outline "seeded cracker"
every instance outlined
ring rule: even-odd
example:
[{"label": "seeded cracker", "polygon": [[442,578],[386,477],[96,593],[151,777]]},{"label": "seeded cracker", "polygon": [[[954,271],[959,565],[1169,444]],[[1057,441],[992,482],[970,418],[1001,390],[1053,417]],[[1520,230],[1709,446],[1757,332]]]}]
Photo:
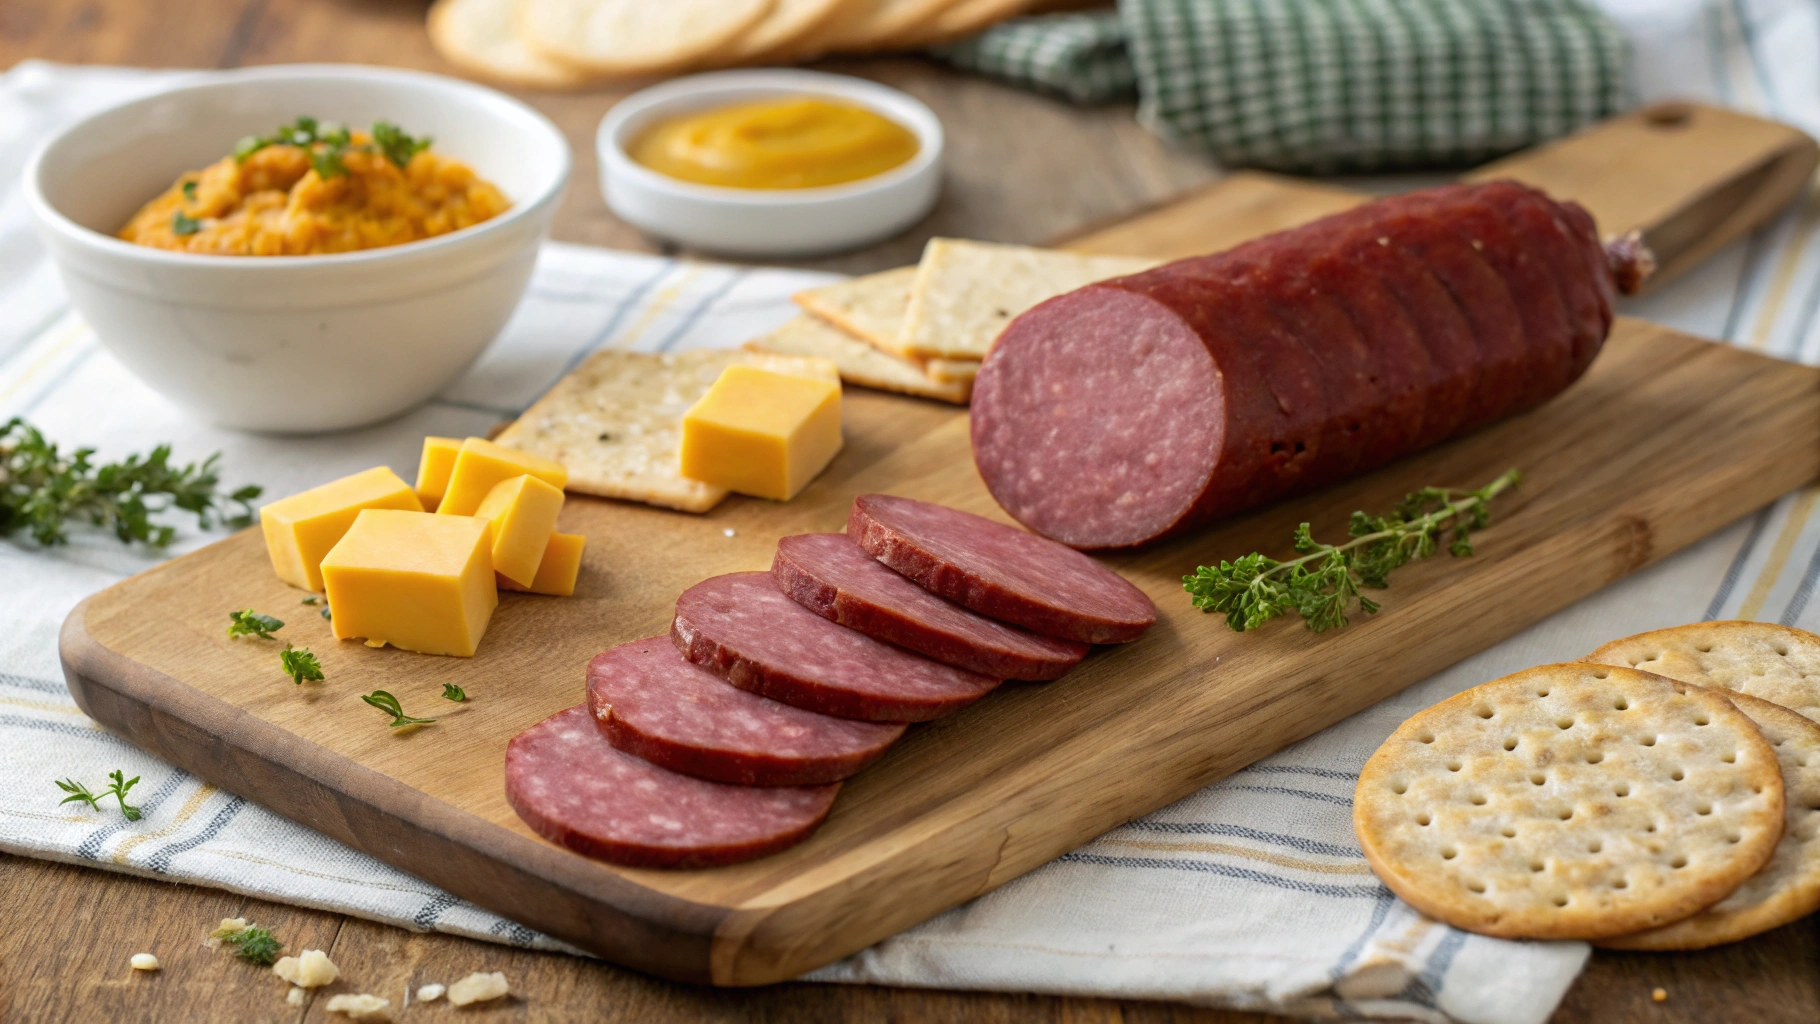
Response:
[{"label": "seeded cracker", "polygon": [[910,358],[983,359],[995,338],[1015,316],[1045,300],[1101,280],[1130,274],[1157,265],[1155,260],[1121,256],[1095,256],[1071,252],[934,237],[928,242],[913,283],[901,333],[893,350]]},{"label": "seeded cracker", "polygon": [[700,350],[671,354],[650,354],[609,350],[596,353],[565,377],[498,437],[498,443],[565,464],[569,472],[568,491],[636,501],[691,512],[708,512],[726,496],[726,490],[680,476],[679,455],[682,415],[704,395],[725,368],[739,362],[782,373],[836,380],[838,369],[828,360],[729,350]]},{"label": "seeded cracker", "polygon": [[1778,704],[1820,722],[1820,635],[1776,624],[1745,621],[1716,621],[1656,630],[1608,643],[1586,657],[1583,661],[1628,666],[1703,686],[1740,692]]},{"label": "seeded cracker", "polygon": [[918,271],[915,265],[853,278],[796,293],[792,300],[807,312],[885,351],[895,351],[909,301],[910,290]]},{"label": "seeded cracker", "polygon": [[1731,693],[1726,697],[1755,723],[1776,754],[1784,780],[1785,806],[1783,834],[1769,863],[1722,900],[1688,918],[1660,928],[1601,941],[1603,947],[1634,950],[1676,950],[1697,949],[1744,939],[1799,919],[1820,909],[1820,725],[1779,705],[1743,694]]},{"label": "seeded cracker", "polygon": [[843,380],[865,387],[896,392],[961,404],[968,402],[972,386],[971,379],[949,382],[936,381],[911,363],[885,353],[814,317],[798,316],[771,333],[749,342],[746,348],[757,351],[830,359],[837,365]]},{"label": "seeded cracker", "polygon": [[1717,692],[1622,667],[1570,664],[1535,667],[1470,689],[1409,718],[1365,764],[1354,794],[1354,820],[1361,846],[1380,879],[1420,912],[1466,930],[1504,938],[1605,939],[1675,922],[1725,897],[1770,860],[1781,834],[1784,808],[1782,778],[1773,749],[1748,718]]}]

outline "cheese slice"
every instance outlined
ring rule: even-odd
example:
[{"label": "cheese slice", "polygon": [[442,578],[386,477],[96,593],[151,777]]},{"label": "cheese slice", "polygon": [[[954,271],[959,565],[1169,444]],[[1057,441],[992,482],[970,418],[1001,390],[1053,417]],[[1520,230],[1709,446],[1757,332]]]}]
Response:
[{"label": "cheese slice", "polygon": [[733,365],[725,369],[710,389],[684,416],[680,458],[682,476],[741,493],[776,500],[790,500],[827,466],[841,447],[841,385],[834,381],[776,373],[743,365]]},{"label": "cheese slice", "polygon": [[291,585],[314,591],[324,589],[319,563],[351,527],[360,511],[367,509],[389,509],[422,512],[422,506],[414,490],[387,467],[376,467],[267,504],[260,508],[261,525],[275,574]]},{"label": "cheese slice", "polygon": [[527,587],[535,578],[564,501],[563,491],[535,477],[523,475],[496,484],[473,515],[492,521],[494,532],[492,555],[493,569],[502,576]]},{"label": "cheese slice", "polygon": [[476,437],[470,437],[463,442],[454,462],[449,482],[437,511],[442,514],[469,516],[473,514],[487,495],[497,484],[521,475],[535,476],[559,490],[567,485],[568,474],[564,465]]},{"label": "cheese slice", "polygon": [[534,579],[528,586],[522,586],[503,575],[496,576],[499,589],[555,596],[571,596],[574,592],[580,569],[586,539],[583,535],[552,533],[549,538]]},{"label": "cheese slice", "polygon": [[436,512],[447,487],[456,458],[463,443],[461,439],[431,436],[425,438],[415,487],[425,511]]},{"label": "cheese slice", "polygon": [[331,626],[337,639],[364,638],[370,646],[392,645],[402,649],[430,654],[473,656],[498,601],[492,562],[492,523],[477,517],[372,509],[362,511],[344,537],[323,560],[321,567],[332,617]]}]

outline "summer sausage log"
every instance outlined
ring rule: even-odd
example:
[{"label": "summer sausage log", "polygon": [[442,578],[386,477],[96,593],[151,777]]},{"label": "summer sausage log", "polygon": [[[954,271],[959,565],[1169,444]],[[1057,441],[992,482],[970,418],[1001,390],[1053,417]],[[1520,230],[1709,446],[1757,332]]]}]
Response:
[{"label": "summer sausage log", "polygon": [[999,680],[943,664],[819,617],[781,592],[769,572],[743,572],[714,577],[693,586],[678,598],[670,635],[685,657],[735,686],[801,708],[833,716],[883,722],[925,721],[952,712],[984,696],[998,685]]},{"label": "summer sausage log", "polygon": [[830,783],[850,777],[885,751],[905,731],[905,725],[838,718],[798,708],[735,687],[683,658],[670,637],[661,635],[623,644],[596,656],[588,666],[588,704],[604,737],[616,748],[672,771],[718,782],[758,786],[792,786]]},{"label": "summer sausage log", "polygon": [[595,725],[590,709],[584,705],[562,711],[514,737],[508,744],[505,767],[507,799],[529,828],[555,843],[589,856],[631,866],[689,868],[723,865],[775,853],[805,838],[827,816],[841,784],[800,787],[760,787],[725,785],[669,771],[614,748]]},{"label": "summer sausage log", "polygon": [[771,571],[780,589],[796,602],[823,617],[883,641],[913,650],[938,661],[998,679],[1045,680],[1055,679],[1079,662],[1090,649],[1086,644],[1039,635],[987,618],[927,591],[864,552],[847,534],[804,534],[780,539]]},{"label": "summer sausage log", "polygon": [[1142,591],[1093,558],[1042,537],[956,509],[897,496],[870,494],[857,497],[852,507],[847,532],[867,553],[931,592],[981,614],[1049,636],[1090,644],[1122,643],[1138,638],[1155,620],[1155,606]]},{"label": "summer sausage log", "polygon": [[1067,293],[1026,311],[1006,328],[980,368],[971,405],[975,462],[991,494],[1012,517],[1041,534],[1082,549],[1128,548],[1169,536],[1217,518],[1355,474],[1550,399],[1585,372],[1610,329],[1615,291],[1633,289],[1648,270],[1648,255],[1630,239],[1602,247],[1587,212],[1510,181],[1434,189],[1378,201],[1211,256],[1183,260]]}]

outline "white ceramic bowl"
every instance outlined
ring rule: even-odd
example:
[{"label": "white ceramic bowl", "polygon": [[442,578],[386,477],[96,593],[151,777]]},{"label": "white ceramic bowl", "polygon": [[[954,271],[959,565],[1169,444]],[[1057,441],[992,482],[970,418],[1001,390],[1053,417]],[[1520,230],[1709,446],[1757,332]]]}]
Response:
[{"label": "white ceramic bowl", "polygon": [[[569,172],[571,157],[562,133],[543,116],[500,92],[429,74],[366,67],[303,65],[221,73],[101,112],[63,130],[33,154],[23,177],[27,203],[78,310],[116,357],[149,385],[180,405],[225,427],[304,434],[354,427],[391,417],[431,397],[458,377],[494,339],[521,298]],[[351,253],[292,257],[238,257],[177,253],[122,242],[112,236],[141,205],[168,188],[181,173],[213,164],[248,134],[265,134],[303,113],[361,128],[382,119],[434,140],[435,151],[466,162],[514,203],[507,213],[457,232],[403,245]]]},{"label": "white ceramic bowl", "polygon": [[[919,221],[933,206],[940,192],[944,138],[940,121],[927,106],[903,92],[862,79],[818,72],[768,69],[717,72],[681,78],[638,92],[615,105],[601,123],[597,138],[601,186],[609,207],[622,219],[652,234],[697,249],[731,256],[784,257],[812,255],[859,247],[891,236]],[[632,161],[627,147],[655,122],[693,111],[745,102],[800,95],[846,100],[869,108],[907,127],[919,137],[919,153],[905,164],[881,174],[847,184],[809,189],[742,189],[697,184],[668,177]]]}]

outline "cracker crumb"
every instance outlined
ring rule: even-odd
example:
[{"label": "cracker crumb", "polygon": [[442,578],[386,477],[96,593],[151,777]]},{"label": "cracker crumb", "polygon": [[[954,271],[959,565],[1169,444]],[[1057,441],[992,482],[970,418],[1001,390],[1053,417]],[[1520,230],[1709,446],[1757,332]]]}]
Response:
[{"label": "cracker crumb", "polygon": [[223,944],[223,936],[242,931],[249,927],[249,922],[243,918],[222,918],[218,927],[206,937],[203,943],[205,947],[212,949],[219,949]]},{"label": "cracker crumb", "polygon": [[321,950],[306,950],[298,957],[281,957],[271,968],[276,975],[302,988],[312,988],[330,984],[339,977],[339,968]]},{"label": "cracker crumb", "polygon": [[389,1021],[393,1019],[389,1000],[369,994],[339,994],[332,997],[326,1005],[326,1011],[346,1014],[350,1019],[358,1021]]},{"label": "cracker crumb", "polygon": [[509,987],[503,972],[486,973],[475,972],[446,988],[449,1002],[457,1006],[463,1006],[476,1002],[496,999],[508,995]]},{"label": "cracker crumb", "polygon": [[159,960],[155,955],[148,953],[134,954],[130,959],[130,965],[134,970],[151,972],[159,970],[162,966]]},{"label": "cracker crumb", "polygon": [[416,997],[420,1002],[430,1002],[439,999],[447,990],[444,985],[438,983],[424,984],[417,990]]},{"label": "cracker crumb", "polygon": [[296,986],[292,986],[287,994],[286,1001],[290,1006],[300,1007],[305,1004],[307,995],[305,989]]},{"label": "cracker crumb", "polygon": [[1659,1003],[1664,1002],[1668,999],[1668,994],[1665,988],[1657,987],[1651,992],[1651,999]]}]

